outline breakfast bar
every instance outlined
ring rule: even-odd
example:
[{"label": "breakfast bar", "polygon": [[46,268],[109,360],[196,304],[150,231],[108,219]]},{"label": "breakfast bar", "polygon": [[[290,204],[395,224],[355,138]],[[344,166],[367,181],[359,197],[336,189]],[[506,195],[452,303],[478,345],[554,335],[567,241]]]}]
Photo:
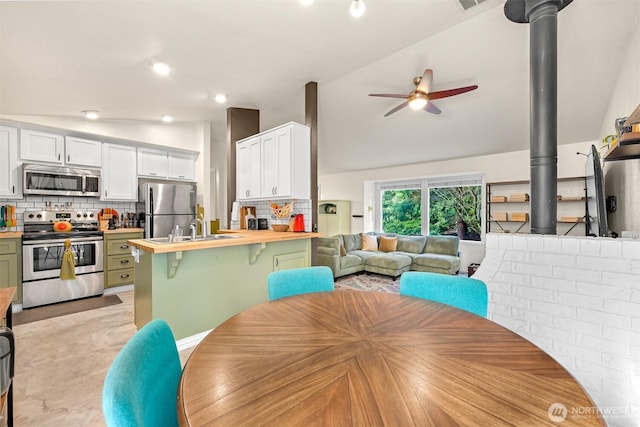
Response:
[{"label": "breakfast bar", "polygon": [[142,239],[130,240],[135,261],[134,316],[138,330],[152,319],[161,318],[169,323],[176,339],[180,340],[212,329],[234,315],[257,304],[267,301],[266,277],[273,270],[309,266],[311,261],[311,239],[321,235],[316,233],[275,232],[268,230],[251,231],[243,230],[229,230],[208,238],[181,242],[165,242]]}]

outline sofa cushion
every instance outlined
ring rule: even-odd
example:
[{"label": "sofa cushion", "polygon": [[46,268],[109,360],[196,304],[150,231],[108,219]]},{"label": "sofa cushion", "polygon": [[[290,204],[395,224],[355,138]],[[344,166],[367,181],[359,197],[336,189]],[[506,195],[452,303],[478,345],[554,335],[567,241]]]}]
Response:
[{"label": "sofa cushion", "polygon": [[365,265],[369,266],[373,266],[389,270],[399,270],[407,268],[411,265],[412,261],[410,257],[402,255],[397,254],[385,253],[378,253],[365,259]]},{"label": "sofa cushion", "polygon": [[361,259],[363,264],[369,258],[378,254],[378,252],[369,251],[355,250],[347,253],[347,255],[354,255],[360,258]]},{"label": "sofa cushion", "polygon": [[340,258],[340,267],[341,269],[345,269],[358,266],[363,264],[363,259],[355,255],[349,254],[346,255],[341,257]]},{"label": "sofa cushion", "polygon": [[417,254],[422,253],[425,246],[427,240],[427,236],[399,236],[396,251],[408,252]]},{"label": "sofa cushion", "polygon": [[424,253],[413,258],[413,264],[420,266],[435,268],[450,270],[454,266],[454,271],[458,269],[459,265],[459,258],[455,256],[439,254],[428,254]]},{"label": "sofa cushion", "polygon": [[345,247],[346,251],[349,252],[356,250],[360,250],[362,246],[362,239],[360,234],[342,234],[341,237]]},{"label": "sofa cushion", "polygon": [[392,252],[396,250],[397,245],[398,241],[398,237],[394,237],[380,236],[379,238],[378,236],[379,242],[379,250],[382,252]]},{"label": "sofa cushion", "polygon": [[377,251],[378,249],[378,244],[376,236],[366,234],[362,234],[361,239],[362,243],[361,250],[366,251]]},{"label": "sofa cushion", "polygon": [[426,244],[424,248],[423,253],[435,254],[441,254],[446,255],[457,256],[459,243],[459,240],[457,236],[428,236]]}]

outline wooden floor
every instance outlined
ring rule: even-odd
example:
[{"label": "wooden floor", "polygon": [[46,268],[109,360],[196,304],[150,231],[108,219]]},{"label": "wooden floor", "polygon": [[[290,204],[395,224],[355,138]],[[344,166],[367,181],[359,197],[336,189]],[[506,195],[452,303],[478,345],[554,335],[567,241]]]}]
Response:
[{"label": "wooden floor", "polygon": [[[15,326],[16,356],[14,387],[14,425],[28,427],[48,426],[105,426],[101,406],[102,385],[109,367],[118,352],[136,331],[133,320],[133,291],[118,294],[124,303],[112,306],[21,325]],[[180,352],[183,365],[191,350]]]}]

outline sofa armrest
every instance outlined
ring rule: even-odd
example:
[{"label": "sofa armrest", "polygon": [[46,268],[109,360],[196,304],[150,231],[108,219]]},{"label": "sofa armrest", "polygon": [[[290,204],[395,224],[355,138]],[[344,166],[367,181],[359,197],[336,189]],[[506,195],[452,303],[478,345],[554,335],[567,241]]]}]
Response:
[{"label": "sofa armrest", "polygon": [[319,246],[318,246],[317,250],[318,254],[320,254],[330,256],[338,256],[339,254],[337,249],[331,247]]},{"label": "sofa armrest", "polygon": [[318,248],[325,248],[334,249],[337,256],[340,252],[340,240],[338,236],[333,236],[329,237],[317,237],[317,244]]}]

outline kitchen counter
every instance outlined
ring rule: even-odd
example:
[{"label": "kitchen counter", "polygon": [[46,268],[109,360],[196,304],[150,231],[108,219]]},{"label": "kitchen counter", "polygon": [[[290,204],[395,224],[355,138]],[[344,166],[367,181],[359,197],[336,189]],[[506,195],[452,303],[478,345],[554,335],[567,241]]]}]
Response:
[{"label": "kitchen counter", "polygon": [[252,306],[268,300],[267,275],[274,270],[311,266],[311,239],[322,235],[318,233],[286,232],[276,232],[268,230],[224,230],[242,237],[235,239],[156,244],[141,239],[129,240],[128,244],[134,248],[135,269],[134,292],[134,320],[138,329],[153,319],[162,318],[169,324],[177,341],[213,329],[230,317]]},{"label": "kitchen counter", "polygon": [[237,239],[209,240],[201,240],[170,243],[155,243],[142,239],[128,241],[129,244],[141,250],[155,254],[197,250],[204,249],[217,248],[255,244],[313,238],[318,237],[323,237],[323,234],[319,233],[289,232],[277,232],[270,230],[220,230],[219,234],[231,234],[242,237]]},{"label": "kitchen counter", "polygon": [[23,232],[19,231],[14,232],[10,231],[11,232],[0,232],[0,238],[22,238],[23,234]]},{"label": "kitchen counter", "polygon": [[128,233],[143,232],[144,232],[144,228],[115,228],[117,229],[109,230],[104,230],[103,233],[106,234]]}]

